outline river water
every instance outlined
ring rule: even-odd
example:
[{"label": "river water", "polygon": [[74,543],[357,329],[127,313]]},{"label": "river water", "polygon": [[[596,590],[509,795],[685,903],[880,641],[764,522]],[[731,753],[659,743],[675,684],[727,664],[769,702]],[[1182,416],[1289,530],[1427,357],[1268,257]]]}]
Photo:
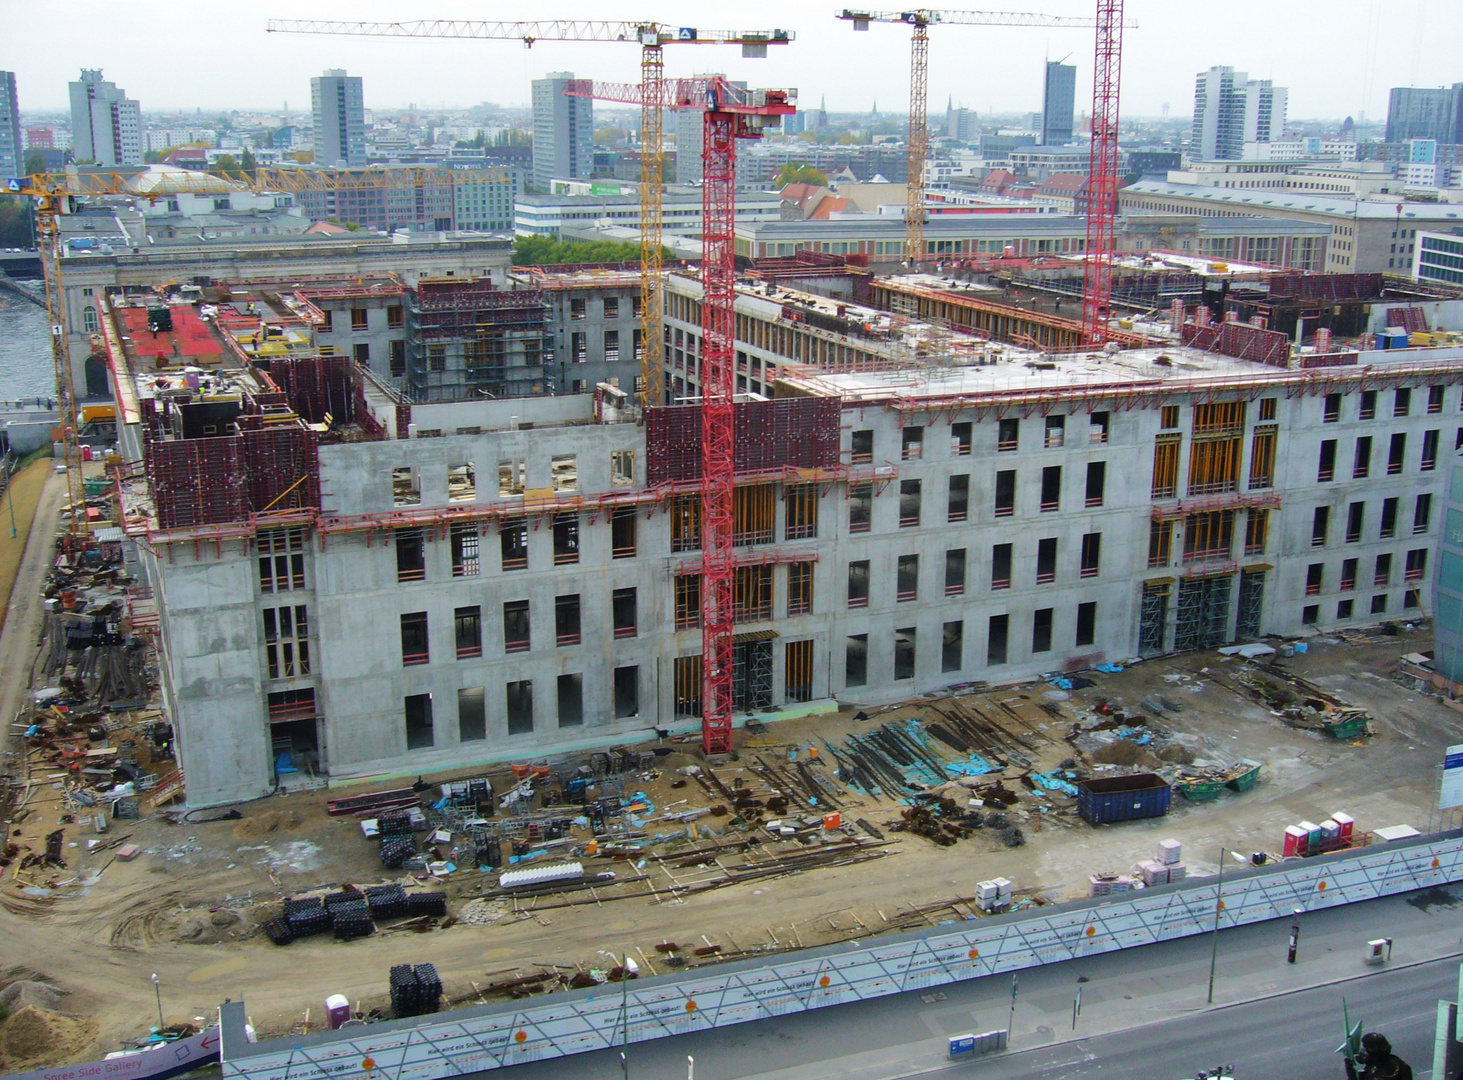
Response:
[{"label": "river water", "polygon": [[55,381],[46,314],[42,308],[5,291],[0,291],[0,401],[55,397]]}]

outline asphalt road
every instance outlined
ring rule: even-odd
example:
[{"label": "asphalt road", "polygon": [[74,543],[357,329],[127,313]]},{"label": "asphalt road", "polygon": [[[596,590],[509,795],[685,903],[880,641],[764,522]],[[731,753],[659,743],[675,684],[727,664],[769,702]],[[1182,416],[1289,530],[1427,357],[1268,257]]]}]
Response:
[{"label": "asphalt road", "polygon": [[[1129,1080],[1179,1080],[1222,1064],[1234,1064],[1236,1080],[1345,1080],[1339,1057],[1333,1052],[1342,1039],[1342,999],[1367,1030],[1382,1030],[1422,1080],[1430,1071],[1437,1000],[1457,996],[1463,911],[1454,895],[1435,890],[1304,916],[1299,965],[1284,962],[1289,929],[1286,919],[1221,933],[1215,1007],[1206,1003],[1210,950],[1209,938],[1188,939],[1022,972],[1010,1051],[953,1065],[945,1055],[947,1036],[1007,1027],[1010,1014],[1010,979],[998,976],[717,1030],[629,1046],[630,1080],[676,1080],[687,1075],[687,1055],[695,1056],[695,1080],[889,1080],[917,1076],[1058,1080],[1107,1076]],[[511,1080],[621,1080],[620,1053],[606,1051],[515,1067],[492,1075]],[[1396,939],[1392,968],[1374,969],[1361,965],[1362,942],[1382,935]],[[1072,1007],[1078,976],[1084,977],[1082,1015],[1072,1031]]]}]

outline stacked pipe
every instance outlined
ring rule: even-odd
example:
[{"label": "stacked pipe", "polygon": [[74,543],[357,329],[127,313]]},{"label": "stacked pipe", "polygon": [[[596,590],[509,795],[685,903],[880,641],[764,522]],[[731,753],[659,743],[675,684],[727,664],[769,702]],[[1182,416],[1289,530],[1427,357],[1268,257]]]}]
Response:
[{"label": "stacked pipe", "polygon": [[331,928],[330,916],[321,900],[317,898],[285,899],[283,917],[293,938],[297,938],[325,932]]},{"label": "stacked pipe", "polygon": [[439,1006],[442,993],[442,983],[433,964],[425,963],[414,968],[410,965],[394,965],[390,971],[389,982],[393,1014],[399,1019],[436,1012]]},{"label": "stacked pipe", "polygon": [[407,913],[407,897],[403,886],[399,884],[366,887],[365,896],[371,917],[376,921],[400,917]]}]

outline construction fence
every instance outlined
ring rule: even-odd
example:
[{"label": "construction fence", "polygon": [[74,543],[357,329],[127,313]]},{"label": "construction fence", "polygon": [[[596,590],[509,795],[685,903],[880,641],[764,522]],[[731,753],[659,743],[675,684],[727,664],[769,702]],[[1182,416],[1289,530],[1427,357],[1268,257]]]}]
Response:
[{"label": "construction fence", "polygon": [[[1203,934],[1213,930],[1220,892],[1214,878],[1123,894],[1124,898],[1082,901],[977,920],[943,932],[920,931],[877,939],[865,947],[832,946],[769,959],[718,965],[685,977],[663,976],[553,995],[527,1004],[510,1002],[407,1020],[251,1044],[245,1037],[246,1007],[242,1000],[221,1006],[223,1074],[226,1080],[274,1080],[363,1075],[379,1080],[436,1080],[822,1008]],[[1463,880],[1463,830],[1246,870],[1224,880],[1218,925],[1230,928],[1442,885]]]}]

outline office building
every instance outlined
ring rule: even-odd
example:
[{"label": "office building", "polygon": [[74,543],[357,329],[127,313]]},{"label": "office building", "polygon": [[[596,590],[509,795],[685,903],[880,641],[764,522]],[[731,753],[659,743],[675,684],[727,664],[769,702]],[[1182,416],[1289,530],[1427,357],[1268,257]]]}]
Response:
[{"label": "office building", "polygon": [[82,69],[80,80],[69,84],[74,158],[78,163],[90,162],[100,166],[121,166],[140,165],[143,161],[142,129],[139,103],[129,97],[113,83],[103,80],[100,69]]},{"label": "office building", "polygon": [[954,107],[952,99],[947,104],[944,133],[945,138],[964,143],[974,142],[980,137],[976,113],[972,110],[965,107]]},{"label": "office building", "polygon": [[1075,66],[1049,60],[1045,66],[1043,97],[1043,110],[1041,114],[1041,143],[1045,146],[1059,146],[1071,142],[1073,137],[1075,88]]},{"label": "office building", "polygon": [[552,180],[586,178],[591,175],[593,160],[593,104],[590,98],[568,97],[563,91],[574,77],[572,72],[555,72],[532,82],[533,142],[532,169],[532,186],[539,191],[548,191]]},{"label": "office building", "polygon": [[348,76],[344,69],[327,69],[323,75],[311,79],[315,164],[327,166],[363,166],[367,163],[362,78]]},{"label": "office building", "polygon": [[1431,139],[1444,144],[1463,144],[1463,83],[1455,83],[1451,87],[1425,88],[1405,87],[1391,88],[1385,138],[1386,143],[1404,143],[1414,138]]},{"label": "office building", "polygon": [[[677,127],[675,135],[675,170],[674,179],[676,183],[699,183],[703,176],[704,119],[702,113],[695,111],[678,111],[676,119]],[[743,142],[734,139],[734,153],[740,159]],[[746,90],[748,84],[744,81],[733,81],[732,85]],[[716,73],[713,77],[725,78],[724,73]]]},{"label": "office building", "polygon": [[21,175],[24,161],[15,73],[0,70],[0,180]]},{"label": "office building", "polygon": [[1274,142],[1283,135],[1288,90],[1273,86],[1270,80],[1250,80],[1245,72],[1237,72],[1231,67],[1215,67],[1197,75],[1190,152],[1191,157],[1201,160],[1227,160],[1242,158],[1246,143]]}]

